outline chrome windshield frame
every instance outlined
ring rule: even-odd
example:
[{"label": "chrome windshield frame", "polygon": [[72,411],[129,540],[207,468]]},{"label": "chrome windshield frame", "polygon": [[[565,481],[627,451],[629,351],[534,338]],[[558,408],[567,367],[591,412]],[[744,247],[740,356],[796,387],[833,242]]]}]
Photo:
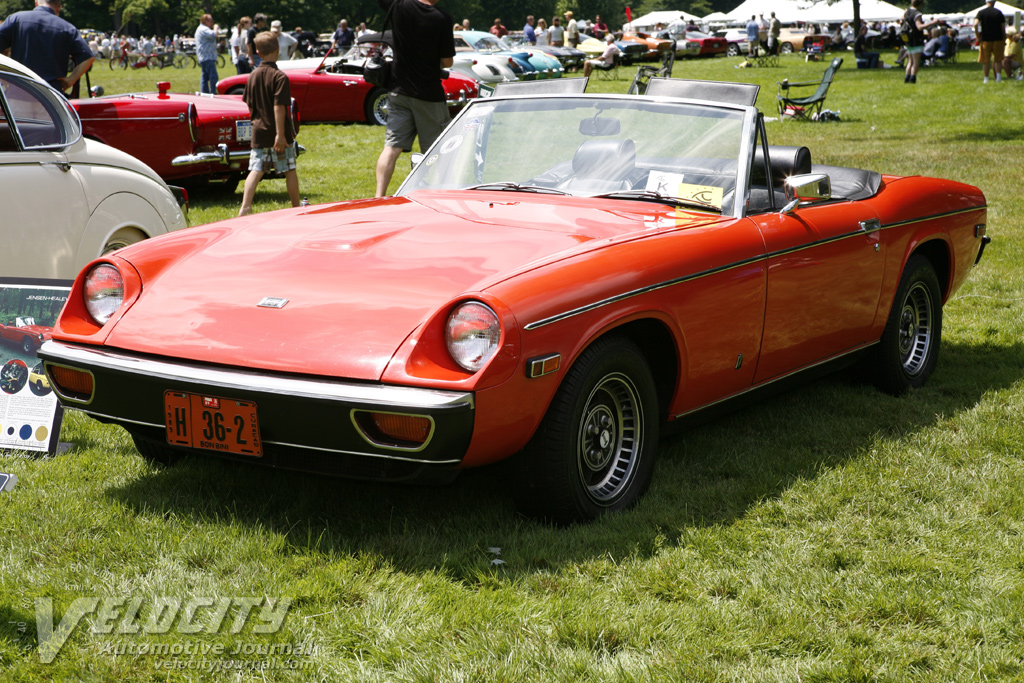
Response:
[{"label": "chrome windshield frame", "polygon": [[[511,95],[470,100],[458,115],[452,119],[435,141],[423,154],[422,158],[427,159],[440,148],[449,130],[462,124],[463,120],[476,116],[474,109],[505,100],[536,99],[577,99],[593,101],[605,100],[635,101],[640,100],[652,103],[687,104],[739,112],[743,115],[733,207],[729,216],[737,218],[745,217],[750,188],[750,172],[753,161],[757,129],[758,111],[756,107],[688,98],[638,95],[593,93],[576,94],[522,95]],[[409,184],[416,171],[415,167],[394,193],[398,196],[414,190]]]}]

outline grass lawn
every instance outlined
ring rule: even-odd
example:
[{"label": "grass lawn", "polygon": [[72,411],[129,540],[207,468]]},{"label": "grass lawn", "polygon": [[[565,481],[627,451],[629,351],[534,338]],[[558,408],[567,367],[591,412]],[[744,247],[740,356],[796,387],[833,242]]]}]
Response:
[{"label": "grass lawn", "polygon": [[[988,196],[991,243],[978,269],[945,308],[944,340],[938,368],[926,387],[897,400],[837,375],[663,440],[652,489],[636,508],[586,526],[557,530],[516,516],[500,469],[468,472],[448,488],[403,488],[268,471],[194,459],[167,470],[144,464],[125,433],[70,411],[61,437],[75,447],[56,458],[0,457],[0,470],[17,473],[19,486],[0,498],[0,679],[15,681],[87,680],[630,681],[971,681],[1024,679],[1024,424],[1024,303],[1021,160],[1024,156],[1023,82],[982,85],[979,67],[966,52],[957,64],[924,69],[915,85],[904,85],[901,70],[856,70],[850,52],[825,105],[841,112],[841,123],[770,122],[770,143],[809,145],[816,160],[901,174],[937,175],[979,185]],[[309,150],[298,162],[302,193],[315,203],[370,196],[383,128],[356,126],[305,126],[298,137]],[[826,66],[792,54],[772,69],[735,69],[735,58],[677,62],[674,76],[760,83],[760,109],[775,117],[775,81],[817,79]],[[176,91],[198,88],[198,70],[111,72],[103,66],[92,75],[109,93],[145,89],[168,77]],[[241,190],[233,195],[194,195],[190,221],[201,224],[237,214]],[[68,636],[52,663],[42,663],[37,644],[51,635],[37,626],[37,598],[52,599],[54,636]],[[288,206],[283,180],[261,184],[256,212]],[[270,634],[259,630],[276,599],[291,599],[282,628]],[[87,615],[71,630],[76,598],[100,598],[107,615]],[[625,92],[633,72],[623,67],[615,80],[594,79],[591,90]],[[135,603],[142,632],[126,633],[121,621]],[[259,605],[246,620],[244,597]],[[545,145],[546,132],[523,146]]]}]

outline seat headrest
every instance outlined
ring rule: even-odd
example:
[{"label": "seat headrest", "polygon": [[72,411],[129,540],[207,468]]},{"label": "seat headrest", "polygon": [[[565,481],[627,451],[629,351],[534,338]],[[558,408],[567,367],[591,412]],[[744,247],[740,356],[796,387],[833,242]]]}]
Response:
[{"label": "seat headrest", "polygon": [[[810,173],[812,172],[812,163],[810,150],[803,146],[768,146],[770,160],[772,179],[773,184],[783,183],[788,176]],[[764,164],[762,148],[758,147],[755,152],[754,163],[757,168]]]},{"label": "seat headrest", "polygon": [[580,144],[573,157],[572,168],[575,175],[578,179],[620,180],[629,176],[635,170],[635,145],[632,139],[589,139]]}]

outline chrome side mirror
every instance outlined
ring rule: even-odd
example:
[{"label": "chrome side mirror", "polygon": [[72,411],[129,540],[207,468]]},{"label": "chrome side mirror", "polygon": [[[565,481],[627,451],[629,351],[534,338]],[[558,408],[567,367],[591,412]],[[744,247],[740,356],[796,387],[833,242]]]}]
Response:
[{"label": "chrome side mirror", "polygon": [[425,155],[422,153],[412,153],[410,156],[411,168],[415,169],[415,168],[423,159]]},{"label": "chrome side mirror", "polygon": [[785,180],[785,194],[788,201],[779,213],[786,214],[790,213],[802,204],[813,203],[831,199],[831,185],[829,176],[825,174],[803,174],[791,176]]}]

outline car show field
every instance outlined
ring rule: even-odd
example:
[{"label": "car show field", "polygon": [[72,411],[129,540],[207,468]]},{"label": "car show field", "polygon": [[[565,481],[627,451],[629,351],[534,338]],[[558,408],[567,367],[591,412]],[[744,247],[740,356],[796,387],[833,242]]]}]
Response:
[{"label": "car show field", "polygon": [[[991,246],[944,308],[941,351],[929,382],[897,399],[843,372],[659,437],[651,487],[635,507],[583,524],[557,528],[520,516],[515,509],[514,472],[502,467],[473,470],[445,487],[405,487],[238,466],[216,458],[190,457],[170,468],[141,460],[127,431],[70,411],[61,438],[74,446],[57,458],[0,458],[21,483],[0,500],[0,591],[9,596],[0,628],[0,673],[15,680],[49,681],[89,674],[103,680],[184,680],[206,675],[162,670],[170,663],[201,661],[136,653],[142,645],[265,649],[238,660],[276,663],[267,680],[817,680],[1014,680],[1022,674],[1020,574],[1024,428],[1019,416],[1024,402],[1024,227],[1019,175],[1006,170],[1024,153],[1024,128],[1006,109],[1021,96],[1020,83],[981,86],[979,65],[965,61],[923,70],[915,86],[903,85],[900,70],[839,70],[826,103],[841,119],[830,123],[776,121],[775,82],[819,80],[826,64],[783,54],[779,67],[735,69],[740,57],[675,62],[675,77],[756,83],[770,145],[810,147],[814,163],[897,175],[945,178],[983,190]],[[37,598],[53,598],[55,629],[76,599],[165,596],[183,605],[239,595],[289,598],[288,617],[276,633],[189,631],[183,620],[162,633],[94,633],[99,617],[86,614],[51,665],[40,662]],[[369,197],[385,129],[367,125],[302,126],[298,141],[309,150],[298,161],[301,190],[314,206]],[[528,209],[538,225],[567,215],[557,201],[510,191],[476,191],[484,204],[456,211],[460,221],[483,213]],[[193,195],[189,216],[197,238],[229,231],[241,194]],[[267,228],[289,204],[282,180],[267,180],[258,192],[252,223]],[[154,72],[104,70],[107,93],[153,91]],[[592,79],[588,92],[625,93],[635,71],[621,66],[612,78]],[[563,142],[538,129],[521,146],[540,161]],[[600,226],[590,213],[575,217],[582,246]],[[633,201],[622,217],[645,213],[656,223],[655,206]],[[736,300],[721,301],[722,322],[740,317]],[[370,254],[387,250],[392,239],[357,243]],[[222,305],[213,304],[188,330],[200,329]],[[401,159],[391,191],[405,181],[408,159]],[[955,111],[934,103],[967,102],[972,106]],[[394,198],[387,206],[396,211],[410,199]]]}]

